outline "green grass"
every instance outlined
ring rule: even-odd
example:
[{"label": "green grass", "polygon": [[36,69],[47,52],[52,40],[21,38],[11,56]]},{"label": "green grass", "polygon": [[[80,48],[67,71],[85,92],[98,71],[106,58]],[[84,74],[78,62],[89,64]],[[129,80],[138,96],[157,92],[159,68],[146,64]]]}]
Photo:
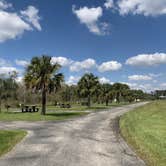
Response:
[{"label": "green grass", "polygon": [[4,113],[0,113],[0,121],[39,121],[56,120],[62,120],[75,117],[85,115],[89,113],[83,112],[58,112],[48,113],[44,116],[40,115],[39,111],[38,113],[14,113],[10,112],[6,113],[2,112]]},{"label": "green grass", "polygon": [[25,131],[12,130],[14,131],[0,130],[0,156],[1,156],[9,151],[27,134],[26,133]]},{"label": "green grass", "polygon": [[[24,113],[18,112],[16,111],[21,111],[20,108],[10,108],[8,112],[4,109],[2,109],[2,111],[0,114],[0,121],[38,121],[57,120],[64,120],[66,119],[84,115],[86,115],[89,113],[85,112],[86,110],[93,111],[97,111],[109,109],[113,107],[120,106],[122,106],[128,104],[123,102],[123,103],[116,104],[118,103],[113,103],[108,106],[106,106],[103,104],[93,104],[91,108],[85,107],[87,106],[74,105],[73,104],[71,108],[63,108],[52,106],[47,106],[47,114],[44,116],[40,115],[40,112],[36,113]],[[40,110],[41,112],[41,107]]]},{"label": "green grass", "polygon": [[58,106],[47,106],[47,110],[50,111],[67,111],[65,110],[72,111],[84,111],[88,110],[93,111],[103,110],[104,108],[104,110],[109,109],[113,107],[121,106],[129,104],[128,102],[124,102],[118,103],[112,102],[114,103],[110,103],[107,107],[105,104],[92,104],[90,108],[86,107],[88,106],[83,106],[79,104],[77,104],[71,105],[71,108],[61,108]]},{"label": "green grass", "polygon": [[166,164],[166,101],[156,101],[152,103],[150,103],[134,110],[134,111],[126,113],[125,115],[121,117],[120,122],[120,127],[122,136],[125,138],[128,143],[129,144],[133,147],[140,156],[143,160],[144,159],[147,164],[147,165],[154,166],[165,166]]}]

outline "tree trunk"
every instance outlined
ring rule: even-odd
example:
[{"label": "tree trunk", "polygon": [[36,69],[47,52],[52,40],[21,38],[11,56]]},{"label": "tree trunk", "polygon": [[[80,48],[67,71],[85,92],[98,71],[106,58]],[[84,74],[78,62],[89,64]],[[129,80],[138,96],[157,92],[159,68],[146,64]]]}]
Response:
[{"label": "tree trunk", "polygon": [[106,106],[108,106],[109,101],[110,100],[106,99]]},{"label": "tree trunk", "polygon": [[119,102],[120,104],[120,95],[121,97],[120,92],[118,92],[117,95],[116,99],[118,104]]},{"label": "tree trunk", "polygon": [[1,112],[1,93],[0,95],[0,114]]},{"label": "tree trunk", "polygon": [[46,92],[45,85],[42,90],[42,108],[41,115],[45,115],[46,113]]},{"label": "tree trunk", "polygon": [[88,98],[88,107],[92,106],[91,105],[91,98],[89,93]]}]

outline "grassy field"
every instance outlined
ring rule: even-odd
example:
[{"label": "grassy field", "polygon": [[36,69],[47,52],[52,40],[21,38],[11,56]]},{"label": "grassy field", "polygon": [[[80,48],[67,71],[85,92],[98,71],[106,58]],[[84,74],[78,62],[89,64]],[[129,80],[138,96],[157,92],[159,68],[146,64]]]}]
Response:
[{"label": "grassy field", "polygon": [[39,112],[37,113],[20,113],[22,112],[18,113],[8,112],[9,113],[4,112],[2,113],[0,113],[0,121],[39,121],[56,120],[62,120],[72,118],[79,116],[87,115],[89,113],[83,112],[58,112],[48,113],[44,116],[42,116]]},{"label": "grassy field", "polygon": [[[55,106],[48,104],[47,106],[47,110],[48,112],[52,111],[50,112],[59,111],[83,111],[90,110],[94,111],[106,109],[109,109],[113,107],[121,106],[129,104],[128,102],[123,102],[119,103],[113,102],[114,103],[110,103],[107,107],[105,104],[92,104],[90,108],[86,107],[88,106],[83,106],[79,104],[71,104],[71,108],[60,108],[60,106]],[[8,110],[11,112],[17,111],[22,109],[18,108],[13,108],[13,107]],[[3,106],[2,111],[3,112],[7,112],[7,111]],[[41,106],[37,104],[37,105],[41,110]]]},{"label": "grassy field", "polygon": [[130,104],[126,102],[117,103],[113,102],[115,103],[112,103],[107,106],[104,104],[92,104],[92,105],[89,109],[87,106],[83,106],[78,104],[78,105],[75,104],[70,107],[72,108],[66,108],[68,109],[64,108],[60,108],[59,106],[47,106],[47,110],[50,111],[63,111],[67,110],[72,111],[84,111],[89,110],[96,111],[104,109],[109,109],[113,107],[127,105],[125,104]]},{"label": "grassy field", "polygon": [[20,131],[16,130],[10,131],[5,130],[4,132],[4,130],[0,130],[0,156],[6,153],[12,149],[26,134],[26,132],[24,131]]},{"label": "grassy field", "polygon": [[8,112],[4,109],[2,109],[2,111],[0,114],[0,121],[36,121],[55,120],[63,120],[79,116],[87,115],[88,113],[84,111],[90,110],[88,111],[97,111],[102,110],[109,109],[113,107],[120,106],[128,104],[129,103],[122,103],[116,104],[118,103],[113,103],[108,106],[106,106],[103,104],[93,104],[91,108],[85,107],[87,106],[74,105],[73,104],[71,108],[63,108],[52,106],[47,106],[47,113],[44,117],[40,115],[41,107],[40,110],[38,113],[22,113],[20,108],[10,108]]},{"label": "grassy field", "polygon": [[157,102],[150,103],[146,105],[136,109],[134,111],[126,113],[125,115],[121,117],[120,121],[120,125],[121,133],[126,140],[136,151],[140,156],[140,157],[146,161],[147,165],[154,166],[166,166],[166,101],[155,101]]}]

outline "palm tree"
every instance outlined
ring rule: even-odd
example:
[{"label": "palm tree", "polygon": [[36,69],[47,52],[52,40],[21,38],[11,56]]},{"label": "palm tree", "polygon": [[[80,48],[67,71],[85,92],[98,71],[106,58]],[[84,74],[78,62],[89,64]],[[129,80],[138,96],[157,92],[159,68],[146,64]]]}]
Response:
[{"label": "palm tree", "polygon": [[116,83],[112,85],[112,89],[114,90],[116,100],[119,104],[120,100],[120,97],[124,95],[123,94],[125,91],[130,89],[128,85],[120,83]]},{"label": "palm tree", "polygon": [[97,89],[97,85],[99,84],[98,77],[94,76],[91,72],[90,74],[86,74],[82,77],[78,83],[78,90],[81,96],[86,97],[87,97],[87,104],[89,108],[91,105],[91,97],[95,92]]},{"label": "palm tree", "polygon": [[106,104],[106,106],[108,106],[109,100],[111,97],[110,98],[111,94],[112,93],[110,93],[112,89],[112,85],[111,85],[107,83],[106,84],[102,84],[101,88],[102,86],[102,97],[103,97]]},{"label": "palm tree", "polygon": [[1,77],[0,80],[0,111],[1,113],[1,108],[2,100],[1,102],[2,98],[2,95],[4,87],[4,81]]},{"label": "palm tree", "polygon": [[54,64],[51,62],[51,57],[49,56],[44,55],[41,57],[36,57],[32,58],[31,62],[28,66],[26,70],[26,73],[24,79],[26,87],[31,89],[41,91],[42,95],[42,109],[41,114],[44,115],[46,114],[46,100],[47,92],[50,92],[55,91],[60,87],[63,80],[63,74],[57,72],[60,68],[61,67],[58,63]]}]

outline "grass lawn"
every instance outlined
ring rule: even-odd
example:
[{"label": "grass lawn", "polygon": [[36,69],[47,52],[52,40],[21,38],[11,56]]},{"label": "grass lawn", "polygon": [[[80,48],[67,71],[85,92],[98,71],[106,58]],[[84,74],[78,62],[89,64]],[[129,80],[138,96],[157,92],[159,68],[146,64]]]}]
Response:
[{"label": "grass lawn", "polygon": [[84,111],[88,110],[95,111],[107,109],[109,109],[113,107],[121,106],[129,104],[128,102],[124,102],[118,103],[112,102],[114,103],[110,103],[107,107],[105,104],[92,104],[90,108],[86,107],[88,106],[83,106],[79,104],[77,104],[71,105],[71,108],[61,108],[58,106],[47,106],[47,110],[50,111],[67,111],[65,110],[72,111]]},{"label": "grass lawn", "polygon": [[12,149],[26,134],[26,131],[13,130],[13,131],[4,130],[0,130],[0,156],[6,153]]},{"label": "grass lawn", "polygon": [[156,101],[152,103],[150,103],[134,110],[134,111],[126,113],[125,115],[121,117],[120,121],[120,125],[121,133],[126,140],[136,151],[140,156],[143,160],[144,159],[147,164],[147,165],[154,166],[166,166],[166,101]]},{"label": "grass lawn", "polygon": [[116,104],[118,103],[113,103],[108,106],[106,106],[103,104],[93,104],[91,108],[89,108],[86,106],[76,105],[72,105],[72,107],[70,108],[61,108],[58,106],[47,106],[47,114],[44,116],[40,115],[41,108],[40,106],[40,111],[37,113],[28,113],[16,112],[22,110],[19,108],[10,108],[8,112],[4,109],[2,109],[2,111],[0,114],[0,121],[38,121],[57,120],[64,120],[69,118],[73,118],[79,116],[87,115],[88,113],[83,111],[89,110],[90,111],[97,111],[107,109],[109,109],[113,107],[120,106],[128,104],[123,102],[123,103]]},{"label": "grass lawn", "polygon": [[7,112],[9,113],[4,112],[2,113],[0,113],[0,121],[37,121],[54,120],[62,120],[75,117],[89,114],[85,112],[58,112],[48,113],[44,116],[40,115],[40,112],[36,113],[17,113]]}]

